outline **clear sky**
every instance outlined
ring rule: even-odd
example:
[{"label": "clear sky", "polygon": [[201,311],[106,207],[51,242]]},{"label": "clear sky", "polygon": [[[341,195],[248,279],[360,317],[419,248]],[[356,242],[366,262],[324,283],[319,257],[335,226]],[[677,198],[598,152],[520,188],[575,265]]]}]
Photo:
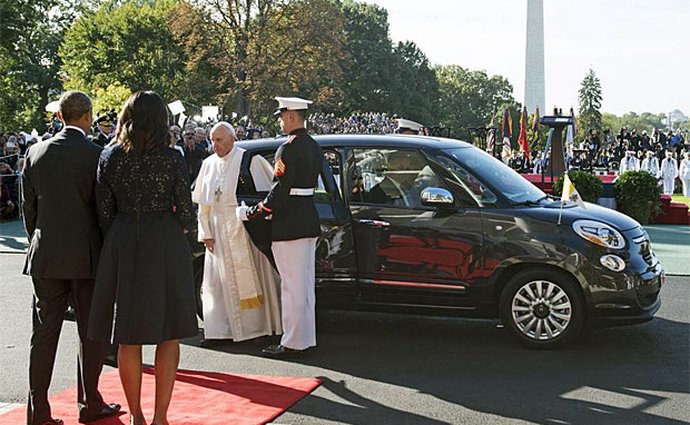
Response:
[{"label": "clear sky", "polygon": [[[578,111],[577,92],[589,68],[593,69],[600,80],[603,94],[602,111],[621,115],[628,111],[663,113],[679,108],[685,115],[690,115],[690,0],[544,0],[544,13],[546,106],[549,112],[556,105],[566,111],[572,106]],[[435,65],[456,64],[471,70],[484,70],[490,75],[498,74],[507,78],[514,88],[514,97],[521,103],[524,99],[525,45],[527,0],[364,0],[387,8],[390,36],[394,42],[413,40]]]}]

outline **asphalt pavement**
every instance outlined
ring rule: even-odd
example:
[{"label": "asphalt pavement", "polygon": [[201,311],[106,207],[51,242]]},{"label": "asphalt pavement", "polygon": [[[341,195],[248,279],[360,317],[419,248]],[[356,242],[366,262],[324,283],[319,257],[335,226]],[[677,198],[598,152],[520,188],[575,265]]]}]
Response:
[{"label": "asphalt pavement", "polygon": [[[413,424],[417,425],[462,424],[688,424],[690,418],[690,277],[671,275],[662,290],[663,306],[653,321],[641,325],[597,330],[586,340],[570,348],[545,351],[522,349],[496,322],[347,312],[320,312],[318,316],[318,347],[302,359],[283,361],[264,358],[258,352],[265,341],[228,344],[212,349],[199,348],[199,337],[183,341],[180,367],[186,369],[287,376],[323,377],[324,384],[275,420],[274,424]],[[0,408],[24,403],[28,389],[27,365],[30,328],[31,282],[20,273],[23,260],[22,254],[0,254],[0,306]],[[51,390],[55,393],[75,385],[76,325],[67,321],[63,328]],[[144,360],[153,363],[153,349],[147,346]]]}]

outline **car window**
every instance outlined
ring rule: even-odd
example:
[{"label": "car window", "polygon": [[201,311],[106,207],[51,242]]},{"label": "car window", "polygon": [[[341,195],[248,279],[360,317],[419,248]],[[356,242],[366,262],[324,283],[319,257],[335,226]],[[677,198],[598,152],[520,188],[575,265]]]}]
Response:
[{"label": "car window", "polygon": [[454,192],[461,204],[465,207],[492,207],[496,206],[497,198],[495,194],[485,185],[478,180],[474,175],[456,162],[445,156],[438,156],[435,159],[440,167],[447,171],[449,175],[446,181],[454,190]]},{"label": "car window", "polygon": [[535,202],[546,197],[544,193],[534,185],[528,181],[502,162],[496,159],[479,149],[473,148],[457,148],[444,151],[453,157],[462,166],[469,170],[481,180],[494,189],[495,193],[501,194],[514,203],[531,202]]},{"label": "car window", "polygon": [[428,187],[446,187],[425,158],[419,151],[414,150],[379,148],[354,149],[348,182],[348,188],[351,203],[379,204],[406,208],[427,209],[422,205],[420,195],[422,190]]},{"label": "car window", "polygon": [[[265,195],[267,191],[259,193],[254,186],[253,179],[250,172],[249,176],[241,174],[238,182],[237,195]],[[340,156],[336,151],[324,149],[324,156],[328,164],[329,164],[339,190],[340,190]],[[332,198],[323,183],[323,176],[319,174],[317,186],[314,194],[316,202],[331,202]],[[273,167],[275,160],[275,149],[267,151],[259,151],[248,153],[253,156],[256,155],[262,155]]]}]

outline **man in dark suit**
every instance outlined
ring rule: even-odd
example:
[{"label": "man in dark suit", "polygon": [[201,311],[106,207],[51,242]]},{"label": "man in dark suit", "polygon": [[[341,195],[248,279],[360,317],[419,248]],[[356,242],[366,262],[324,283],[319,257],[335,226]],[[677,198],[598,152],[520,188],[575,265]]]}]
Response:
[{"label": "man in dark suit", "polygon": [[64,313],[70,296],[75,309],[80,343],[77,368],[79,421],[85,423],[117,414],[121,407],[116,404],[105,404],[98,390],[98,381],[102,367],[103,343],[87,340],[87,330],[95,276],[102,239],[98,224],[94,189],[97,165],[101,148],[87,140],[86,134],[92,123],[92,104],[88,96],[80,91],[65,92],[60,99],[58,116],[64,125],[61,131],[52,138],[33,146],[27,154],[23,174],[23,201],[24,222],[30,242],[23,273],[32,277],[34,292],[32,311],[33,320],[29,366],[30,389],[27,413],[27,425],[62,424],[61,420],[52,418],[48,394]]}]

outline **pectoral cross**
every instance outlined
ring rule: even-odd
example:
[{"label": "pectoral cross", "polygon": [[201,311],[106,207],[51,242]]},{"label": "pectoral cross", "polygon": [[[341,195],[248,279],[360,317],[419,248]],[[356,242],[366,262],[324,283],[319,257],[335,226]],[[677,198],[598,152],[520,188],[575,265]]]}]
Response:
[{"label": "pectoral cross", "polygon": [[214,192],[214,194],[216,202],[218,202],[220,199],[221,194],[222,196],[222,189],[220,185],[219,185]]}]

